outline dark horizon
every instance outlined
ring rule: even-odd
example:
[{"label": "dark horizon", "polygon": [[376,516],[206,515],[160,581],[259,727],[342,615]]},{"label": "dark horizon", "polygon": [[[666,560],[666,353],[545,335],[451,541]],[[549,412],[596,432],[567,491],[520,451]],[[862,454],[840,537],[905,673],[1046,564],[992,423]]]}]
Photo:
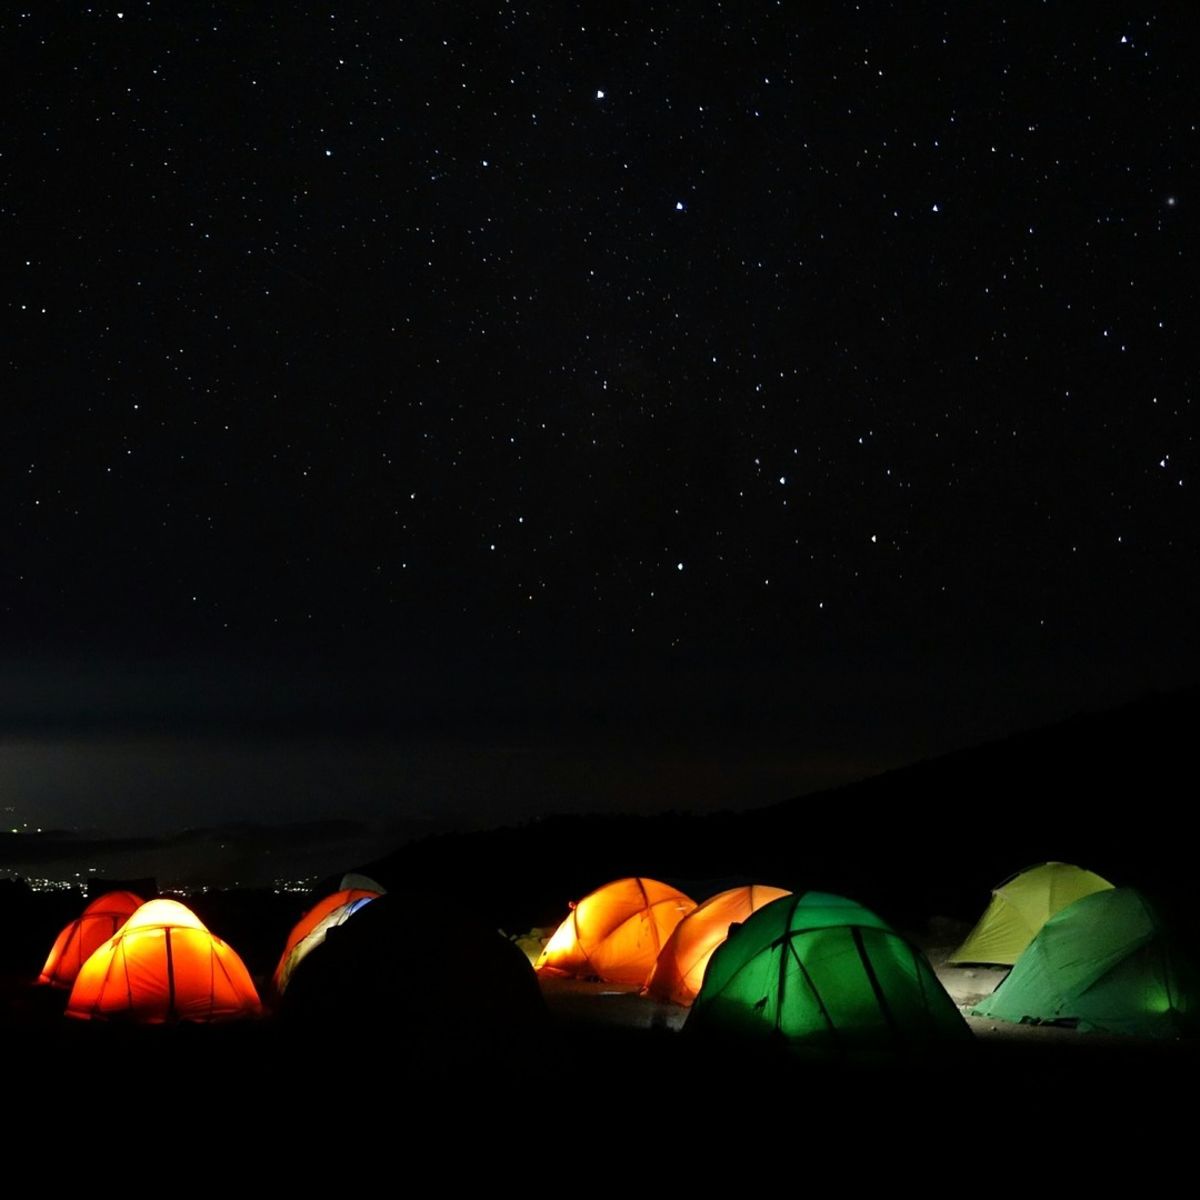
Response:
[{"label": "dark horizon", "polygon": [[[614,755],[611,745],[588,756],[559,747],[555,763],[528,747],[493,747],[458,756],[457,787],[432,804],[448,781],[445,746],[404,747],[376,742],[205,738],[91,744],[89,787],[103,790],[117,763],[127,774],[123,798],[127,829],[15,827],[0,829],[0,876],[22,876],[38,891],[114,880],[155,879],[160,889],[270,888],[278,892],[302,891],[357,866],[399,885],[414,872],[431,880],[463,854],[483,875],[503,877],[510,854],[527,882],[553,873],[570,890],[586,889],[607,871],[666,871],[685,878],[741,876],[752,862],[772,864],[767,878],[790,879],[802,866],[817,881],[848,872],[873,892],[906,863],[939,864],[947,845],[985,824],[988,833],[956,869],[966,881],[986,861],[999,878],[1015,862],[1080,856],[1117,874],[1131,869],[1169,889],[1167,864],[1183,850],[1162,843],[1159,816],[1187,775],[1200,687],[1149,694],[1128,705],[1082,712],[1047,725],[864,775],[849,763],[808,764],[808,789],[782,794],[805,770],[755,754],[735,763],[725,745],[705,759],[656,746],[641,760]],[[1128,823],[1081,828],[1079,798],[1103,812],[1145,793],[1155,802]],[[16,755],[40,752],[42,782],[64,779],[63,745],[26,743],[8,747]],[[206,822],[180,830],[162,826],[163,813],[204,812]],[[557,806],[538,802],[555,781],[571,786],[586,773],[592,788],[559,794]],[[307,805],[328,786],[340,797],[333,818]],[[253,818],[237,788],[259,787]],[[746,798],[751,777],[780,789]],[[628,785],[612,805],[596,799],[618,784]],[[192,794],[170,795],[183,776],[193,776]],[[408,767],[407,794],[392,791],[404,783],[387,768]],[[862,840],[861,822],[867,814],[878,836]],[[741,803],[725,804],[724,787],[733,787]],[[224,783],[236,792],[214,805]],[[664,804],[682,793],[690,805]],[[1014,802],[1028,819],[1012,820]],[[144,791],[165,782],[169,793]]]},{"label": "dark horizon", "polygon": [[[1131,695],[1105,675],[1105,664],[1032,683],[996,669],[989,688],[979,690],[980,675],[930,667],[918,686],[905,674],[844,672],[803,687],[784,667],[738,676],[695,669],[667,681],[613,669],[587,678],[586,702],[580,702],[579,677],[567,672],[488,677],[472,692],[453,678],[407,676],[359,666],[268,666],[262,662],[8,664],[0,691],[0,786],[10,801],[12,824],[157,836],[238,819],[269,823],[349,818],[377,825],[418,820],[437,828],[486,828],[549,813],[743,809],[766,805],[1190,684],[1184,669],[1166,663],[1151,684]],[[756,690],[774,697],[769,711],[752,702]]]}]

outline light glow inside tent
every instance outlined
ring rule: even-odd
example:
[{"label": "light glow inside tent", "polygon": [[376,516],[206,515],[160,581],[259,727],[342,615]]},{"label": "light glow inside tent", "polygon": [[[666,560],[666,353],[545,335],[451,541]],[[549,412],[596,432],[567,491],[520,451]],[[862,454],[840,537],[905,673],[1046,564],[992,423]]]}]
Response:
[{"label": "light glow inside tent", "polygon": [[535,965],[537,971],[554,975],[599,979],[609,983],[644,986],[662,948],[678,923],[696,907],[695,902],[672,886],[649,878],[629,877],[605,885],[578,902],[550,940]]},{"label": "light glow inside tent", "polygon": [[38,983],[58,988],[70,988],[87,958],[125,924],[129,918],[144,902],[130,891],[113,891],[100,896],[87,905],[80,917],[68,924],[58,935],[39,976]]},{"label": "light glow inside tent", "polygon": [[1020,872],[993,889],[991,901],[976,925],[947,961],[953,964],[971,963],[1012,966],[1050,918],[1078,899],[1114,887],[1109,881],[1090,871],[1066,863],[1047,862]]},{"label": "light glow inside tent", "polygon": [[65,1013],[78,1019],[115,1019],[154,1024],[182,1021],[213,1022],[258,1015],[261,1010],[258,994],[243,962],[233,949],[211,933],[194,913],[175,900],[161,899],[142,905],[122,928],[87,959],[75,980]]},{"label": "light glow inside tent", "polygon": [[700,990],[712,953],[726,940],[731,925],[742,923],[766,904],[790,894],[787,890],[763,885],[750,885],[726,890],[710,898],[689,913],[676,927],[660,953],[643,993],[653,998],[686,1006],[691,1005]]},{"label": "light glow inside tent", "polygon": [[809,892],[778,899],[758,910],[715,951],[684,1028],[686,1034],[730,1038],[776,1038],[793,1049],[823,1054],[907,1050],[937,1042],[970,1041],[971,1031],[920,951],[872,912],[845,898],[822,893]]},{"label": "light glow inside tent", "polygon": [[1105,889],[1079,899],[1050,918],[996,990],[977,1004],[972,1015],[1013,1022],[1063,1024],[1082,1030],[1153,1037],[1193,1036],[1200,1031],[1200,965],[1175,939],[1149,901],[1134,888]]}]

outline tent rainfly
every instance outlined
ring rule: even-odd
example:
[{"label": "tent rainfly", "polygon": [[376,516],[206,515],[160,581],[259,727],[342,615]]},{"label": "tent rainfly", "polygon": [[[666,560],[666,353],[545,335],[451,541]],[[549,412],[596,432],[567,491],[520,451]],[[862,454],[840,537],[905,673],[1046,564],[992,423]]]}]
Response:
[{"label": "tent rainfly", "polygon": [[794,1048],[827,1053],[906,1049],[971,1038],[968,1027],[920,951],[870,911],[843,897],[808,891],[774,901],[750,916],[714,953],[684,1028],[685,1033],[735,1037],[778,1038]]},{"label": "tent rainfly", "polygon": [[79,917],[67,925],[59,934],[54,943],[37,982],[57,988],[70,989],[80,969],[93,952],[114,935],[144,901],[130,891],[114,891],[102,895],[90,902]]},{"label": "tent rainfly", "polygon": [[1200,1034],[1200,967],[1175,943],[1154,908],[1138,890],[1124,887],[1099,891],[1078,900],[1049,919],[996,990],[975,1007],[973,1015],[1015,1022],[1069,1025],[1083,1030],[1160,1037]]},{"label": "tent rainfly", "polygon": [[341,925],[366,904],[379,896],[379,892],[363,889],[345,889],[325,897],[304,914],[291,931],[272,979],[272,989],[277,997],[285,991],[293,972],[305,956],[324,941],[330,928]]},{"label": "tent rainfly", "polygon": [[535,964],[537,972],[579,978],[595,978],[611,983],[644,986],[660,951],[679,922],[696,907],[695,902],[672,886],[649,878],[631,877],[610,882],[572,905],[572,911],[555,932]]},{"label": "tent rainfly", "polygon": [[389,893],[365,904],[352,918],[328,931],[328,937],[298,964],[279,1006],[280,1019],[294,1028],[321,1029],[377,1053],[379,1046],[399,1041],[420,1048],[420,1053],[462,1053],[465,1046],[520,1052],[523,1034],[542,1030],[548,1014],[535,973],[526,955],[470,906],[471,893],[457,896],[447,887],[433,910],[428,892]]},{"label": "tent rainfly", "polygon": [[706,968],[714,951],[727,938],[731,925],[743,922],[764,905],[789,894],[787,890],[761,885],[749,885],[724,891],[706,900],[680,921],[660,953],[643,995],[689,1007],[700,990]]},{"label": "tent rainfly", "polygon": [[237,952],[209,932],[196,915],[175,900],[157,899],[140,906],[118,932],[91,955],[77,975],[66,1009],[67,1016],[85,1019],[120,1019],[140,1023],[159,1024],[178,1021],[212,1022],[257,1015],[261,1006],[253,982]]},{"label": "tent rainfly", "polygon": [[1066,863],[1048,862],[1022,871],[1006,880],[993,890],[990,903],[978,922],[962,944],[949,958],[948,962],[1012,966],[1049,918],[1078,899],[1114,886],[1093,872]]}]

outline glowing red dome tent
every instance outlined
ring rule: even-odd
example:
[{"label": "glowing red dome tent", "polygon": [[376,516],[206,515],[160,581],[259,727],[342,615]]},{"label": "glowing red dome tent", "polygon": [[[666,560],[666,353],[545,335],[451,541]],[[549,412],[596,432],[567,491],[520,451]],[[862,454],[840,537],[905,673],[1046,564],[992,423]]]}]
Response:
[{"label": "glowing red dome tent", "polygon": [[67,989],[72,986],[81,968],[91,954],[115,934],[144,902],[131,891],[113,891],[100,896],[90,902],[79,917],[67,925],[59,934],[54,943],[37,982],[53,987]]}]

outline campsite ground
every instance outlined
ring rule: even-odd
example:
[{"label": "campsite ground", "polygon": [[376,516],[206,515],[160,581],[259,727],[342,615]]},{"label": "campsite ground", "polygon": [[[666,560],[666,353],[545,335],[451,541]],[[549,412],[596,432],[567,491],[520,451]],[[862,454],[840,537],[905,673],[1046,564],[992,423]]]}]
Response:
[{"label": "campsite ground", "polygon": [[[545,990],[551,1017],[547,1027],[500,1044],[445,1037],[347,1015],[346,1025],[314,1034],[267,1020],[220,1028],[126,1029],[65,1021],[43,995],[32,1001],[27,982],[8,980],[3,1028],[9,1156],[69,1171],[88,1160],[131,1169],[112,1149],[133,1133],[138,1171],[166,1165],[185,1146],[203,1157],[191,1170],[213,1171],[208,1155],[227,1152],[232,1172],[248,1184],[266,1170],[274,1186],[347,1187],[355,1180],[408,1189],[437,1172],[438,1189],[481,1185],[510,1190],[522,1184],[586,1190],[671,1185],[697,1191],[728,1173],[752,1170],[762,1186],[803,1165],[810,1188],[833,1173],[864,1187],[905,1163],[905,1174],[933,1172],[938,1187],[979,1191],[1001,1184],[1025,1160],[1052,1152],[1053,1161],[1038,1166],[1045,1179],[1060,1172],[1078,1181],[1130,1157],[1143,1162],[1148,1145],[1163,1164],[1190,1145],[1191,1105],[1173,1098],[1189,1094],[1200,1056],[1197,1046],[1144,1044],[1055,1030],[973,1024],[978,1038],[942,1058],[847,1064],[810,1062],[758,1049],[701,1046],[677,1032],[684,1013],[604,985],[550,983]],[[73,1125],[70,1154],[61,1159],[63,1123]]]},{"label": "campsite ground", "polygon": [[[931,921],[927,928],[934,930],[934,937],[913,935],[946,990],[978,1038],[1071,1045],[1080,1036],[1073,1030],[1047,1026],[1017,1025],[971,1016],[969,1010],[993,992],[1006,975],[1007,968],[955,965],[946,961],[968,927],[942,918]],[[680,1032],[689,1011],[684,1007],[639,996],[637,988],[594,982],[546,977],[541,980],[543,992],[553,1013],[563,1022],[642,1031],[658,1030]]]},{"label": "campsite ground", "polygon": [[[464,1185],[616,1188],[669,1185],[695,1191],[724,1172],[752,1169],[763,1186],[789,1163],[813,1180],[835,1170],[858,1187],[896,1167],[935,1173],[940,1187],[976,1192],[1000,1183],[1032,1155],[1053,1151],[1057,1169],[1079,1180],[1097,1165],[1153,1149],[1159,1162],[1190,1147],[1191,1104],[1173,1098],[1188,1095],[1200,1061],[1200,1045],[1154,1043],[970,1019],[976,1038],[942,1056],[845,1063],[813,1062],[770,1048],[702,1044],[680,1032],[687,1012],[609,985],[545,980],[546,1022],[515,1035],[480,1037],[466,1020],[456,1029],[396,1020],[393,1013],[349,1011],[335,1024],[299,1026],[272,1018],[221,1027],[138,1028],[70,1021],[61,1016],[64,994],[30,986],[37,951],[53,936],[57,906],[26,911],[30,937],[10,942],[0,981],[0,1031],[9,1165],[29,1160],[40,1175],[78,1172],[84,1162],[104,1162],[108,1172],[155,1168],[198,1139],[204,1154],[228,1145],[232,1170],[249,1185],[265,1170],[273,1186],[344,1187],[355,1181],[409,1188],[435,1170],[442,1188]],[[1002,972],[948,967],[943,959],[955,931],[935,922],[923,946],[956,1003],[966,1006],[991,990]],[[269,950],[283,934],[273,902],[264,905],[261,935],[244,939],[251,968],[261,981],[270,968]],[[423,977],[415,954],[416,979],[436,1010],[448,980]],[[238,907],[230,896],[226,920],[236,927]]]},{"label": "campsite ground", "polygon": [[[547,977],[541,980],[542,991],[553,1016],[563,1025],[646,1033],[659,1032],[681,1033],[689,1010],[682,1006],[656,1001],[639,995],[637,988],[598,982]],[[1005,977],[1007,969],[982,966],[961,967],[945,963],[946,949],[925,952],[942,984],[981,1043],[1004,1043],[1065,1048],[1130,1047],[1129,1039],[1101,1034],[1082,1034],[1073,1029],[1048,1025],[1016,1024],[971,1015],[970,1009],[994,990]],[[1162,1052],[1163,1044],[1154,1040],[1138,1045],[1146,1053]],[[1173,1042],[1168,1047],[1173,1053],[1179,1047]]]}]

